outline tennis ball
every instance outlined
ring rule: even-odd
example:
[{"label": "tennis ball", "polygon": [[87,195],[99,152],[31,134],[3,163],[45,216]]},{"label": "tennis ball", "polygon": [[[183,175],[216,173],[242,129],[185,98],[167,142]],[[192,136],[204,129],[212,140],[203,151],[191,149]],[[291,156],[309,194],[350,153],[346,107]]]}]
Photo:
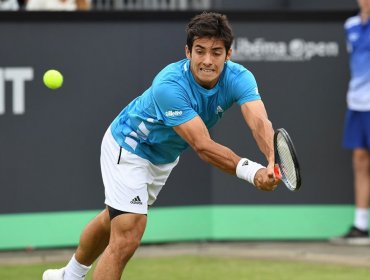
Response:
[{"label": "tennis ball", "polygon": [[51,89],[57,89],[61,87],[63,83],[63,75],[57,70],[52,69],[47,71],[46,71],[43,77],[43,81],[46,86]]}]

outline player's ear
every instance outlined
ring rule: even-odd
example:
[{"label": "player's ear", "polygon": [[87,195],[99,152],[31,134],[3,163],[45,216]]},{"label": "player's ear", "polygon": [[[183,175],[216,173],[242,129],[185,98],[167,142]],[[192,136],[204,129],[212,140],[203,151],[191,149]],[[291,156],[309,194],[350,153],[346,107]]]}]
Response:
[{"label": "player's ear", "polygon": [[226,61],[230,60],[232,55],[232,50],[231,47],[227,53],[226,57]]},{"label": "player's ear", "polygon": [[191,59],[191,53],[188,46],[186,44],[185,49],[185,53],[187,58],[190,59]]}]

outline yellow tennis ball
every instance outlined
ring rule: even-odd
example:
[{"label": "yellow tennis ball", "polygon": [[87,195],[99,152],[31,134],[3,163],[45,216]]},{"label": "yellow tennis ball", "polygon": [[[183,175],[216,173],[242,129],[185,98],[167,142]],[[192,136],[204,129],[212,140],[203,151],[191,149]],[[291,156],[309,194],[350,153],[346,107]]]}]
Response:
[{"label": "yellow tennis ball", "polygon": [[57,89],[61,87],[63,83],[63,75],[57,70],[52,69],[47,71],[46,71],[43,77],[43,81],[46,86],[51,89]]}]

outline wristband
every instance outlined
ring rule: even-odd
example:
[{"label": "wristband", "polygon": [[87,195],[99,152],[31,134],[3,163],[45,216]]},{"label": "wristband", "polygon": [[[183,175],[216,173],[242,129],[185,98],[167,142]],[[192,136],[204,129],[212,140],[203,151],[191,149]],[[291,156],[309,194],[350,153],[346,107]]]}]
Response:
[{"label": "wristband", "polygon": [[242,158],[237,165],[236,170],[236,174],[238,178],[245,180],[254,185],[254,181],[255,175],[259,169],[264,168],[266,168],[260,164],[256,162],[254,162],[246,158]]}]

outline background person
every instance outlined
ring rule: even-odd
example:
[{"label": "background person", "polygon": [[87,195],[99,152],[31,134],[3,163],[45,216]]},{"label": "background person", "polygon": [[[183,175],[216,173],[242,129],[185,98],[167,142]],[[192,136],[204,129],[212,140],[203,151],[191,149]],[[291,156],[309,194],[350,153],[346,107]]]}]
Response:
[{"label": "background person", "polygon": [[27,0],[26,10],[31,11],[39,11],[43,10],[52,11],[74,11],[81,10],[81,11],[90,9],[90,1],[88,0]]},{"label": "background person", "polygon": [[351,78],[347,95],[347,102],[348,108],[345,121],[344,144],[346,148],[352,149],[353,153],[352,158],[353,162],[354,182],[355,204],[355,212],[353,225],[346,234],[338,238],[333,239],[334,242],[342,243],[363,244],[370,244],[369,233],[368,235],[369,219],[368,211],[370,196],[370,0],[357,0],[360,10],[359,14],[348,19],[345,23],[345,29],[347,37],[347,43],[350,56],[350,66]]},{"label": "background person", "polygon": [[[262,190],[273,191],[281,180],[274,175],[273,127],[268,118],[253,75],[244,67],[231,61],[233,34],[226,17],[216,13],[204,13],[192,19],[187,28],[186,59],[170,64],[158,73],[149,89],[125,107],[109,127],[103,139],[101,149],[101,168],[105,191],[105,203],[107,207],[85,227],[75,254],[65,268],[45,271],[42,280],[70,280],[83,279],[94,261],[101,255],[94,272],[94,280],[104,279],[115,280],[120,279],[125,266],[140,244],[146,226],[148,206],[153,204],[171,172],[178,162],[180,154],[190,145],[201,159],[224,171],[247,181]],[[268,163],[267,168],[248,159],[240,157],[230,149],[212,140],[208,130],[221,118],[223,113],[234,103],[239,104],[244,118]]]}]

